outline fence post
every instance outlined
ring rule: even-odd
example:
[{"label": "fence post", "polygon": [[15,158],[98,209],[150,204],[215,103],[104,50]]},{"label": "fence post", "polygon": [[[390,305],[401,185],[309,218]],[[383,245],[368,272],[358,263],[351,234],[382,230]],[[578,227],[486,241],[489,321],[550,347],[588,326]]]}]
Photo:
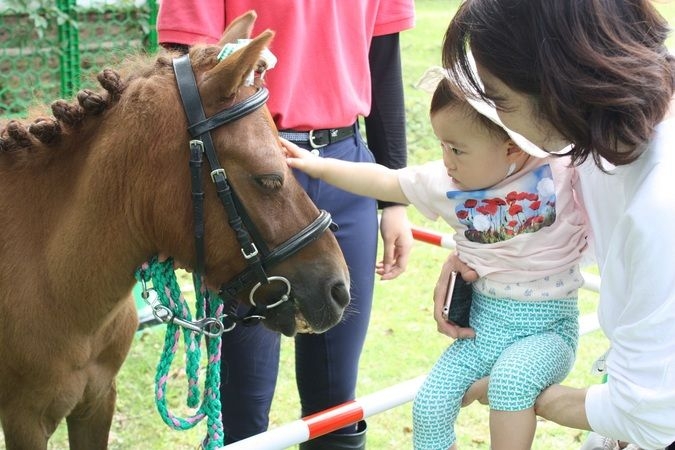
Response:
[{"label": "fence post", "polygon": [[147,3],[149,11],[148,35],[146,43],[146,51],[151,54],[156,52],[158,48],[158,36],[157,32],[156,23],[158,11],[158,6],[156,0],[147,0]]},{"label": "fence post", "polygon": [[79,37],[77,28],[75,24],[77,20],[75,8],[76,4],[76,0],[57,0],[57,6],[62,13],[69,19],[58,25],[58,29],[60,53],[61,91],[60,93],[63,98],[69,98],[80,88],[80,66],[79,43]]}]

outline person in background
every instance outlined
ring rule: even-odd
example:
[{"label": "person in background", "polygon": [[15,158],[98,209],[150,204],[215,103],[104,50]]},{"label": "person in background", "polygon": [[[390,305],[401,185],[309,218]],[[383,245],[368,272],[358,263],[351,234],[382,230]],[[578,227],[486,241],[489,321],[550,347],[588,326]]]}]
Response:
[{"label": "person in background", "polygon": [[[490,432],[492,450],[528,450],[531,446],[536,428],[535,399],[544,388],[565,378],[574,364],[578,337],[577,291],[584,282],[578,264],[587,245],[584,211],[575,198],[576,171],[569,167],[569,159],[552,157],[517,135],[504,130],[494,110],[487,103],[459,98],[453,91],[453,82],[440,70],[431,69],[422,80],[436,86],[431,102],[430,117],[434,132],[441,142],[443,160],[395,170],[375,164],[359,164],[328,158],[320,158],[289,143],[284,143],[289,154],[288,165],[353,193],[401,203],[411,203],[430,219],[441,217],[452,227],[457,248],[461,256],[481,276],[474,284],[469,320],[476,337],[454,341],[435,364],[416,396],[413,405],[413,444],[417,450],[444,450],[457,448],[454,426],[464,393],[474,381],[490,374]],[[436,304],[435,317],[442,317],[442,305]]]},{"label": "person in background", "polygon": [[[276,67],[265,75],[270,94],[267,105],[282,136],[320,155],[358,162],[378,162],[392,168],[404,167],[406,163],[405,115],[400,55],[399,32],[414,26],[414,0],[365,0],[324,2],[301,0],[161,0],[157,24],[159,41],[165,48],[186,50],[190,46],[201,42],[216,43],[231,20],[250,10],[257,13],[254,34],[268,28],[276,33],[270,49],[279,58]],[[383,242],[383,260],[376,263],[378,219],[378,204],[370,198],[354,195],[298,173],[298,179],[317,206],[330,212],[339,229],[335,234],[347,261],[351,278],[351,303],[343,321],[326,333],[297,335],[295,339],[296,377],[303,417],[355,398],[358,365],[370,318],[375,272],[383,279],[392,279],[405,270],[412,243],[412,236],[404,205],[381,203],[380,230]],[[233,442],[266,430],[279,364],[280,336],[261,326],[239,327],[223,335],[221,388],[223,421],[227,442]],[[365,425],[364,421],[300,445],[300,449],[361,449],[365,447]],[[361,136],[358,117],[364,117],[367,146]]]},{"label": "person in background", "polygon": [[[675,441],[675,253],[675,113],[673,98],[675,87],[675,60],[665,44],[671,28],[649,0],[608,0],[604,1],[532,0],[464,0],[445,33],[442,64],[457,77],[467,77],[463,95],[483,98],[495,104],[503,123],[547,151],[568,153],[577,167],[602,281],[598,306],[599,323],[611,346],[605,360],[606,382],[581,388],[555,384],[543,391],[534,406],[538,415],[565,426],[589,431],[611,439],[606,448],[620,448],[629,443],[647,450],[665,448]],[[468,279],[476,276],[454,256],[445,263],[434,296],[436,302],[443,303],[442,289],[451,270],[459,270]],[[485,402],[485,379],[476,383],[465,403],[477,398]],[[476,62],[479,79],[471,71],[471,58]]]}]

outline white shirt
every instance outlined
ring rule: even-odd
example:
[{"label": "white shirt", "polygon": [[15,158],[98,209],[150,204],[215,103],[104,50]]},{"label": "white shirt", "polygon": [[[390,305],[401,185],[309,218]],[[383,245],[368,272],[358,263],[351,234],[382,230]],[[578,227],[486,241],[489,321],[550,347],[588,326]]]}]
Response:
[{"label": "white shirt", "polygon": [[568,167],[569,159],[552,157],[541,159],[531,157],[521,170],[491,188],[474,191],[461,191],[448,175],[442,161],[435,161],[419,166],[412,166],[398,170],[399,183],[406,198],[427,217],[434,220],[441,217],[452,227],[459,257],[479,274],[480,278],[473,287],[489,295],[524,300],[545,300],[576,295],[576,291],[583,283],[578,267],[581,256],[587,245],[586,215],[574,195],[574,185],[577,179],[576,171]]},{"label": "white shirt", "polygon": [[648,148],[635,163],[610,169],[611,174],[602,173],[590,158],[578,169],[581,187],[593,234],[595,249],[602,280],[598,310],[599,322],[612,347],[607,360],[608,383],[593,386],[589,389],[585,405],[588,419],[593,430],[603,435],[634,443],[646,449],[663,448],[675,440],[675,118],[660,124]]}]

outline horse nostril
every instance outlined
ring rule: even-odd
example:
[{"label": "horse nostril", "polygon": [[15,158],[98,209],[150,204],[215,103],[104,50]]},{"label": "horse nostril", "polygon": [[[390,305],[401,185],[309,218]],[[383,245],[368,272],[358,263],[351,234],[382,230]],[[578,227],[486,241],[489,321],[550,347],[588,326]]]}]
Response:
[{"label": "horse nostril", "polygon": [[331,288],[331,297],[336,304],[343,308],[349,304],[350,300],[350,294],[348,289],[344,282],[338,282],[333,284]]}]

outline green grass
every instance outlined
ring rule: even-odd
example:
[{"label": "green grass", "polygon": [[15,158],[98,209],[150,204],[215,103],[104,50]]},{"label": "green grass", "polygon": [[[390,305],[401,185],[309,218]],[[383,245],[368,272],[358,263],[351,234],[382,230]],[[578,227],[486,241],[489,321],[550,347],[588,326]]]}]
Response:
[{"label": "green grass", "polygon": [[[357,395],[363,396],[426,373],[450,341],[438,333],[432,317],[432,291],[441,265],[448,251],[418,242],[414,248],[407,272],[396,280],[376,283],[374,304],[371,323],[361,362]],[[155,409],[153,384],[156,365],[162,351],[163,327],[157,327],[138,334],[118,378],[118,402],[110,439],[110,448],[114,450],[141,449],[196,449],[205,433],[203,424],[185,432],[173,431],[163,424]],[[438,158],[438,146],[428,122],[428,94],[414,89],[414,84],[428,66],[440,64],[440,46],[445,29],[457,5],[457,1],[437,0],[416,0],[417,22],[415,29],[404,33],[402,37],[404,72],[408,123],[407,128],[411,164]],[[409,403],[369,419],[368,448],[374,450],[411,448],[411,407]],[[291,339],[283,338],[279,381],[271,412],[271,428],[298,418],[299,406],[294,377],[293,345]],[[480,405],[473,405],[461,411],[457,427],[459,443],[462,449],[488,449],[488,409]],[[581,338],[577,362],[565,383],[574,386],[584,386],[601,381],[589,372],[592,362],[607,349],[607,340],[599,330]],[[584,432],[564,428],[542,420],[538,426],[534,450],[577,449],[584,436]],[[169,392],[178,413],[190,413],[184,408],[185,380],[179,355],[175,360]],[[411,208],[409,214],[413,224],[446,232],[448,227],[442,222],[431,223]],[[597,294],[581,291],[581,313],[588,313],[595,309]],[[50,449],[68,449],[64,423],[51,440]],[[664,3],[658,7],[670,18],[675,17],[675,5]],[[0,449],[5,447],[0,437]]]}]

